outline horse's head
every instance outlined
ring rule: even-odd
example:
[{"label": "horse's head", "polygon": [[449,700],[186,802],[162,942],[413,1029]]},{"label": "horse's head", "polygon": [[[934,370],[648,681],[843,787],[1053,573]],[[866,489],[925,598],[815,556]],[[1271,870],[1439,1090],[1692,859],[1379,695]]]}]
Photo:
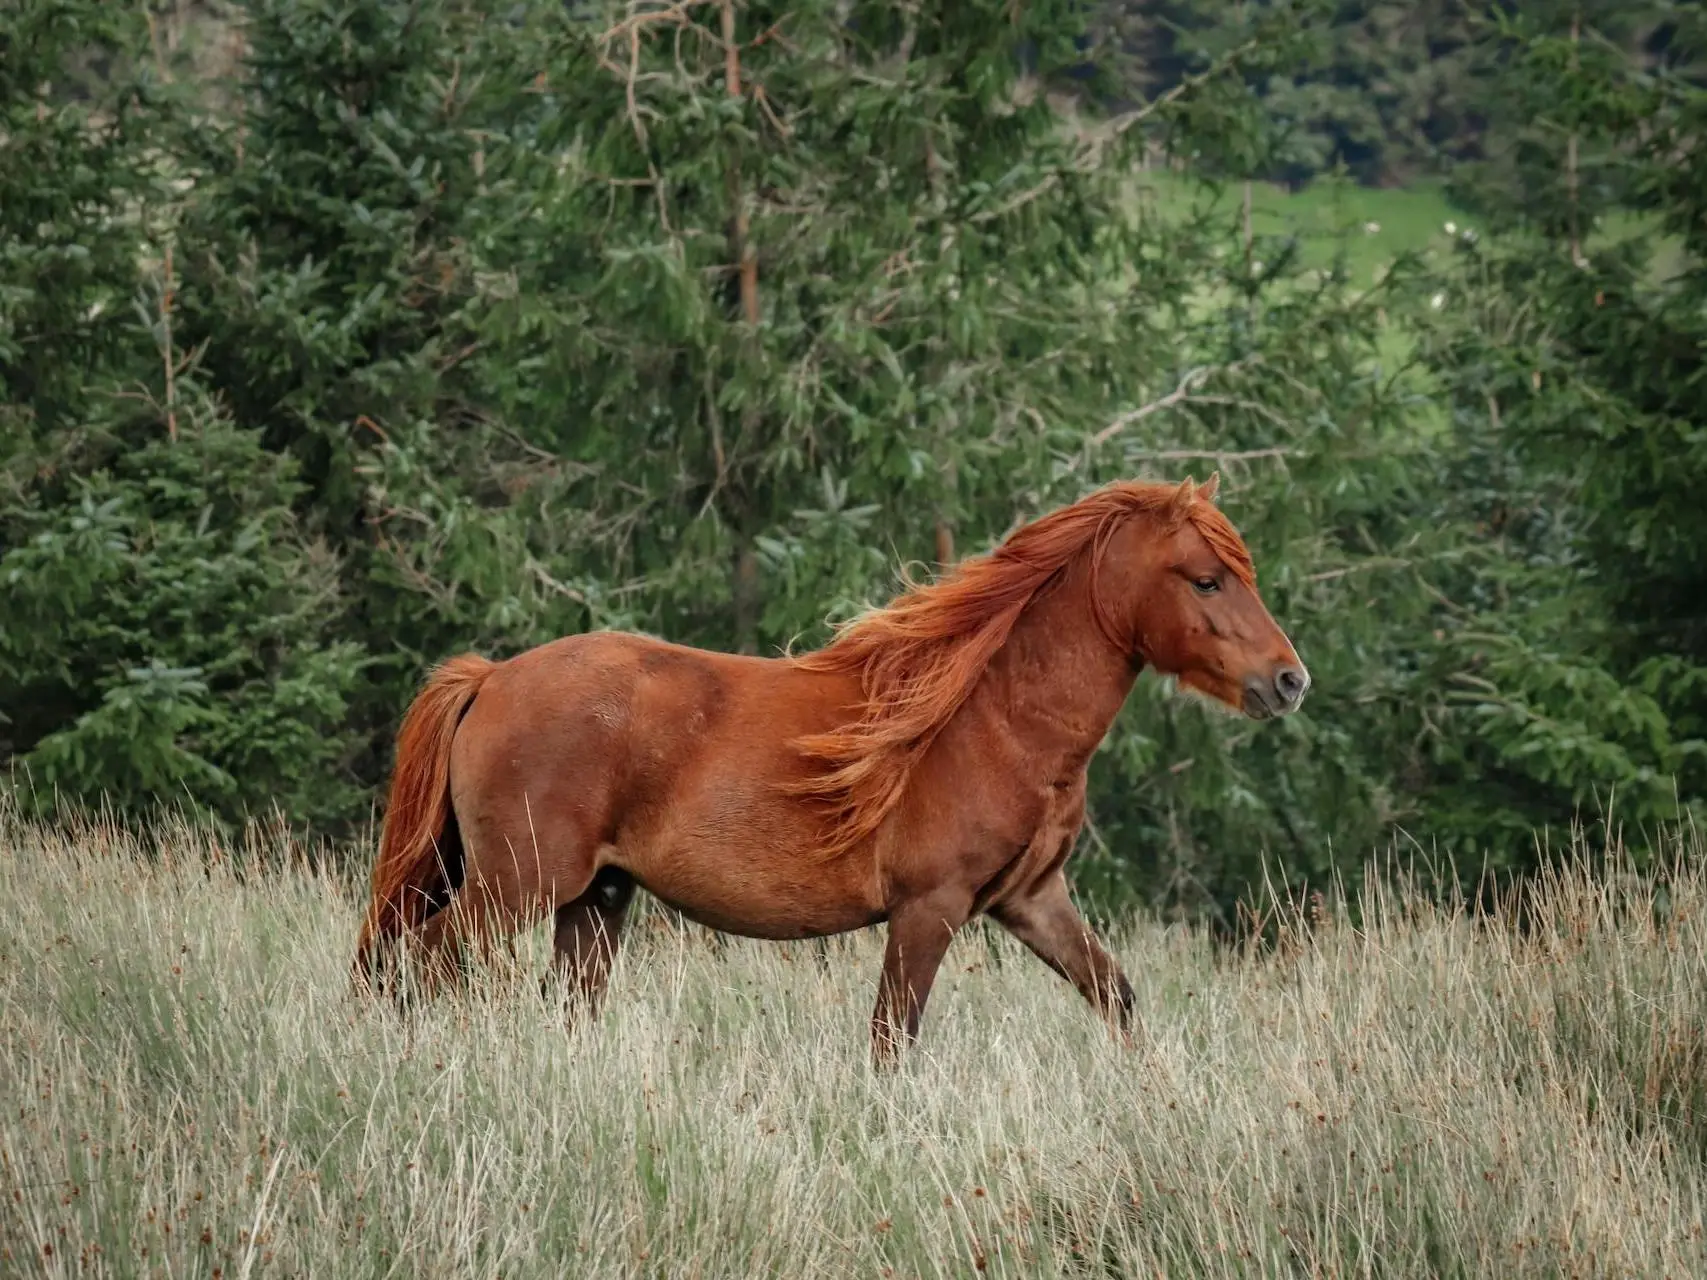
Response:
[{"label": "horse's head", "polygon": [[1298,709],[1311,680],[1287,636],[1274,621],[1257,592],[1250,556],[1235,528],[1211,502],[1219,481],[1215,475],[1201,487],[1188,478],[1163,506],[1126,521],[1110,535],[1101,560],[1104,608],[1130,630],[1137,656],[1161,673],[1175,676],[1182,685],[1260,721]]}]

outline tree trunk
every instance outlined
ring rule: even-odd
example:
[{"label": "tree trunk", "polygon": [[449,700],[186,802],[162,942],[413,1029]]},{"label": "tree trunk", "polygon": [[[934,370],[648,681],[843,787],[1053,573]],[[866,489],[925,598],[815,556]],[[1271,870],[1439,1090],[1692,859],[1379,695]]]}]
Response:
[{"label": "tree trunk", "polygon": [[750,655],[758,653],[759,591],[759,564],[751,537],[743,533],[737,548],[733,572],[733,619],[737,652]]},{"label": "tree trunk", "polygon": [[[1566,173],[1569,249],[1572,264],[1581,268],[1586,262],[1581,249],[1579,213],[1579,177],[1578,134],[1573,124],[1567,143]],[[1579,67],[1577,50],[1580,43],[1581,15],[1579,11],[1573,13],[1570,30],[1571,55],[1570,65],[1573,72]]]},{"label": "tree trunk", "polygon": [[[741,314],[749,328],[746,345],[752,346],[760,319],[756,254],[750,240],[750,227],[738,161],[731,157],[727,176],[730,198],[729,247],[731,262],[738,275]],[[732,576],[732,619],[737,653],[756,654],[758,650],[759,566],[746,511],[740,511],[734,523],[739,531]],[[725,86],[728,96],[739,100],[743,95],[733,0],[720,0],[721,35],[725,54]],[[756,407],[743,408],[743,434],[750,437],[756,425]],[[718,444],[720,474],[725,466],[721,439]]]}]

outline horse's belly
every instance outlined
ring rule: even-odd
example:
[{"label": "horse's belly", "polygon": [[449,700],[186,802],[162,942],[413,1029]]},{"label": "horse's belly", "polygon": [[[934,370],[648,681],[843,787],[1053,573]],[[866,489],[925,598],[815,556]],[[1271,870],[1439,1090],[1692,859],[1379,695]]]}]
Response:
[{"label": "horse's belly", "polygon": [[701,899],[689,900],[675,898],[663,893],[654,893],[657,898],[697,923],[722,932],[750,938],[784,941],[818,937],[848,932],[880,923],[886,917],[882,911],[863,908],[857,910],[835,909],[806,912],[794,909],[770,910],[765,904],[751,903],[729,904]]},{"label": "horse's belly", "polygon": [[[720,931],[747,937],[777,940],[810,938],[852,931],[881,922],[885,917],[884,910],[852,891],[827,893],[796,884],[731,874],[712,884],[701,878],[636,869],[631,872],[648,892],[695,922]],[[802,866],[802,880],[811,876],[816,869]]]},{"label": "horse's belly", "polygon": [[623,826],[609,858],[632,874],[646,890],[695,921],[724,932],[778,940],[823,936],[867,927],[886,916],[870,857],[822,856],[819,825],[801,802],[778,792],[777,783],[793,760],[785,744],[801,730],[773,725],[771,735],[728,734],[700,740],[701,750],[687,768],[651,780]]},{"label": "horse's belly", "polygon": [[862,869],[857,859],[816,860],[810,843],[753,823],[744,829],[740,839],[721,829],[656,834],[652,839],[621,843],[609,859],[631,873],[649,893],[699,923],[721,931],[750,937],[783,940],[823,936],[865,928],[886,918],[868,863]]}]

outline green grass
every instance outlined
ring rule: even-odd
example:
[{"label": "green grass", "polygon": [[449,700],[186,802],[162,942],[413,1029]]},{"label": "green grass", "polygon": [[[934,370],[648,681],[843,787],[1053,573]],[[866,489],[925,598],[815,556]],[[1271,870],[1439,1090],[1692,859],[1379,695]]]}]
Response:
[{"label": "green grass", "polygon": [[1449,223],[1461,232],[1474,226],[1463,212],[1455,208],[1436,185],[1420,184],[1404,188],[1375,189],[1319,180],[1294,195],[1266,185],[1253,190],[1253,230],[1259,235],[1299,235],[1306,260],[1319,267],[1329,264],[1337,250],[1344,253],[1354,283],[1371,284],[1377,271],[1405,252],[1444,253],[1450,249],[1454,233],[1446,229]]},{"label": "green grass", "polygon": [[[1474,221],[1453,206],[1439,186],[1421,183],[1403,188],[1375,189],[1323,178],[1295,193],[1267,183],[1252,183],[1252,233],[1258,243],[1276,237],[1297,237],[1302,264],[1322,270],[1343,259],[1351,286],[1366,289],[1404,252],[1443,257],[1451,250],[1453,235],[1474,228]],[[1243,186],[1229,183],[1212,199],[1203,187],[1167,170],[1149,170],[1133,178],[1133,198],[1140,206],[1163,214],[1202,202],[1231,221],[1242,217]]]},{"label": "green grass", "polygon": [[[1351,286],[1363,289],[1378,281],[1401,255],[1412,253],[1444,266],[1456,238],[1466,232],[1485,233],[1477,218],[1452,202],[1439,182],[1419,181],[1403,187],[1371,188],[1332,178],[1319,178],[1296,192],[1268,183],[1252,183],[1252,232],[1257,239],[1297,236],[1301,261],[1309,268],[1324,269],[1342,260]],[[1133,199],[1142,207],[1164,212],[1206,199],[1204,187],[1168,170],[1149,170],[1133,178]],[[1649,226],[1639,215],[1616,210],[1589,231],[1587,248],[1630,238]],[[1657,282],[1670,278],[1685,266],[1685,252],[1675,236],[1661,236],[1655,246],[1651,277]],[[1230,219],[1241,216],[1243,185],[1228,183],[1208,205]]]},{"label": "green grass", "polygon": [[1118,939],[1149,1033],[1143,1049],[1113,1044],[1064,985],[1008,943],[970,933],[952,948],[919,1048],[894,1077],[867,1069],[865,1029],[880,941],[870,934],[833,943],[824,969],[807,946],[736,943],[720,951],[650,915],[638,922],[600,1021],[568,1030],[531,976],[502,976],[410,1017],[349,997],[344,980],[357,906],[343,884],[281,854],[243,874],[200,833],[168,831],[156,862],[110,827],[50,831],[0,818],[0,1275],[839,1276],[1086,1275],[1681,1275],[1706,1273],[1707,880],[1698,839],[1679,842],[1679,870],[1659,896],[1654,877],[1594,878],[1581,855],[1543,889],[1532,935],[1478,926],[1392,886],[1373,897],[1364,931],[1331,916],[1266,957],[1219,956],[1199,933],[1137,922]]},{"label": "green grass", "polygon": [[[1340,268],[1350,294],[1374,289],[1403,254],[1419,255],[1425,270],[1444,268],[1457,236],[1476,229],[1473,221],[1452,205],[1437,185],[1420,184],[1402,189],[1373,189],[1323,178],[1295,193],[1263,182],[1251,184],[1251,254],[1257,270],[1288,241],[1294,241],[1303,278],[1269,287],[1283,290],[1311,286],[1307,274]],[[1242,254],[1243,184],[1228,184],[1216,190],[1167,170],[1149,170],[1132,176],[1132,207],[1140,216],[1183,217],[1190,211],[1206,211],[1230,228],[1227,253]],[[1440,388],[1432,374],[1415,361],[1417,341],[1413,315],[1389,314],[1384,306],[1371,341],[1370,367],[1399,378],[1402,391],[1415,398],[1413,412],[1418,431],[1444,430],[1445,413],[1436,406]],[[1230,288],[1217,285],[1201,291],[1194,303],[1205,311],[1224,306],[1235,296]]]}]

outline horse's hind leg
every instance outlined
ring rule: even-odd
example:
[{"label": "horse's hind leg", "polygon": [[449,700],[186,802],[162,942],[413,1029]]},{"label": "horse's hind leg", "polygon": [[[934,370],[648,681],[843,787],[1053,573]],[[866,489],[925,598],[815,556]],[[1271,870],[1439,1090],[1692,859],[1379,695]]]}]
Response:
[{"label": "horse's hind leg", "polygon": [[546,841],[539,838],[542,833],[528,832],[521,847],[495,829],[465,822],[465,880],[446,907],[424,923],[416,942],[429,992],[462,980],[468,961],[489,965],[502,944],[514,956],[514,938],[566,900],[579,901],[595,877],[592,847],[569,823],[556,824]]},{"label": "horse's hind leg", "polygon": [[625,915],[636,887],[632,876],[616,867],[604,867],[581,895],[555,909],[554,949],[555,963],[590,1014],[596,1012],[609,979]]},{"label": "horse's hind leg", "polygon": [[487,885],[464,884],[446,906],[425,921],[413,941],[420,981],[428,995],[435,995],[448,987],[460,985],[467,974],[467,948],[472,947],[481,961],[489,962],[501,933],[504,913]]}]

